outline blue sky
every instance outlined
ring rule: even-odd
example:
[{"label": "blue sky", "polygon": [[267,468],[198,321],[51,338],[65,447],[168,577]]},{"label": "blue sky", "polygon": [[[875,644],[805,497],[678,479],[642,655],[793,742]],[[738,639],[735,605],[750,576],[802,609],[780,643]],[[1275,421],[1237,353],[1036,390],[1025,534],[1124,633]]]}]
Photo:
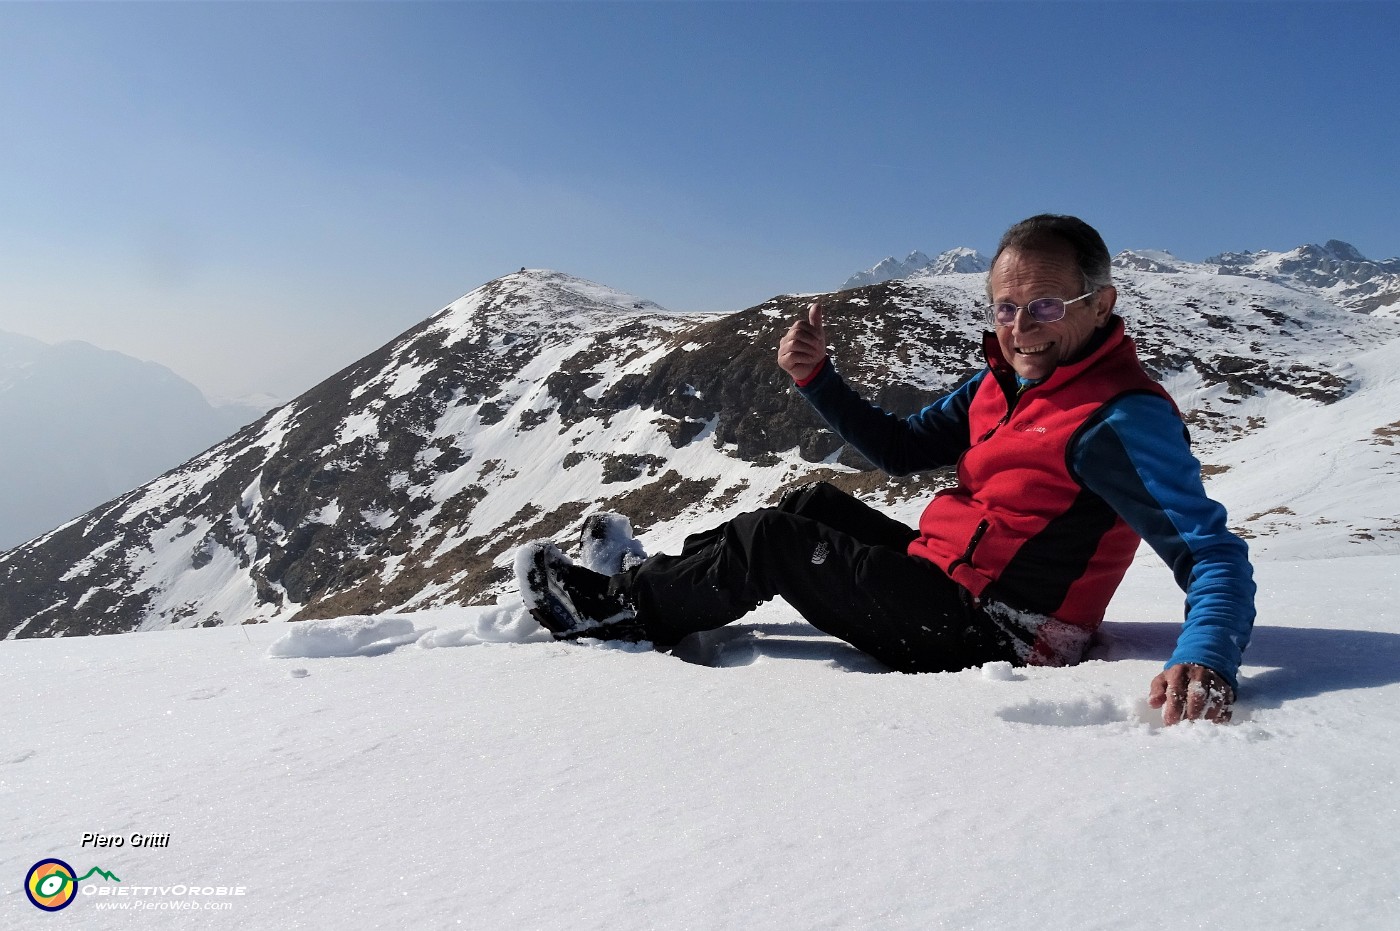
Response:
[{"label": "blue sky", "polygon": [[887,255],[968,245],[988,252],[1008,224],[1037,211],[1073,212],[1097,225],[1112,248],[1165,248],[1187,258],[1341,238],[1375,259],[1400,255],[1400,121],[1394,117],[1400,6],[1388,3],[578,3],[0,4],[0,328],[49,340],[79,338],[166,364],[214,395],[295,395],[483,282],[524,265],[562,269],[680,309],[741,309],[779,293],[828,289]]}]

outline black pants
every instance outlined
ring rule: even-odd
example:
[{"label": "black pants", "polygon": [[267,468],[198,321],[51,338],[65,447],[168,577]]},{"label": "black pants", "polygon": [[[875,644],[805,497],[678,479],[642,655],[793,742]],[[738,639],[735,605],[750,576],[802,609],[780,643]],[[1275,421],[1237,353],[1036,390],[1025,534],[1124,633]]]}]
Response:
[{"label": "black pants", "polygon": [[688,537],[679,556],[659,555],[613,578],[613,591],[630,599],[655,643],[672,645],[690,633],[720,627],[739,618],[774,596],[781,596],[813,626],[852,645],[897,670],[908,672],[951,671],[998,660],[1019,662],[1001,630],[972,604],[970,596],[931,562],[905,553],[917,532],[824,482],[789,492],[777,506],[743,514],[711,530]]}]

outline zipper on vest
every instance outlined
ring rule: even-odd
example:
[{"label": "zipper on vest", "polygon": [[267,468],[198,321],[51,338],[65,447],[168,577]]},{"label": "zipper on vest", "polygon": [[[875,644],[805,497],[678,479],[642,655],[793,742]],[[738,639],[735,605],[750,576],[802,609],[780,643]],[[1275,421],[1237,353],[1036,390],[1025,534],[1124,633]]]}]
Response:
[{"label": "zipper on vest", "polygon": [[989,521],[983,518],[978,524],[963,554],[948,565],[946,572],[950,575],[960,566],[964,564],[970,565],[973,554],[980,541],[989,527]]},{"label": "zipper on vest", "polygon": [[978,442],[984,442],[991,438],[999,428],[1009,422],[1024,392],[1030,385],[1018,387],[1014,391],[998,378],[998,384],[1002,387],[1007,403],[1007,411],[998,421],[979,438]]},{"label": "zipper on vest", "polygon": [[1011,415],[1011,410],[1008,408],[1008,412],[980,437],[979,442],[984,442],[991,438],[996,433],[999,428],[1009,422]]}]

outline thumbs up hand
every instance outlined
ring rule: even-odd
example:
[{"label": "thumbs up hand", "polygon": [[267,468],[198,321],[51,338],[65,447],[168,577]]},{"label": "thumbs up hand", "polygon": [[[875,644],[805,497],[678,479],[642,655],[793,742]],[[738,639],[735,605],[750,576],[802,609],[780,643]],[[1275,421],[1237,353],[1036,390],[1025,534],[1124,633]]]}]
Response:
[{"label": "thumbs up hand", "polygon": [[818,370],[826,357],[826,349],[821,308],[816,302],[809,306],[806,319],[800,319],[793,323],[782,339],[778,348],[778,365],[797,382],[804,382]]}]

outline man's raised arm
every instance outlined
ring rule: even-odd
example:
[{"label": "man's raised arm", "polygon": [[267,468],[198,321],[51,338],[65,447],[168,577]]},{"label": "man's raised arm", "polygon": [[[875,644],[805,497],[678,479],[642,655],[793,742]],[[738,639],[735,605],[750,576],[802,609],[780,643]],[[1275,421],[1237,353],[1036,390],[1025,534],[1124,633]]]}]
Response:
[{"label": "man's raised arm", "polygon": [[865,400],[843,380],[827,355],[821,307],[815,302],[808,307],[805,319],[798,319],[783,336],[778,349],[778,365],[791,376],[802,395],[835,433],[879,468],[892,475],[903,475],[951,464],[968,445],[966,414],[978,375],[908,419],[885,412]]}]

